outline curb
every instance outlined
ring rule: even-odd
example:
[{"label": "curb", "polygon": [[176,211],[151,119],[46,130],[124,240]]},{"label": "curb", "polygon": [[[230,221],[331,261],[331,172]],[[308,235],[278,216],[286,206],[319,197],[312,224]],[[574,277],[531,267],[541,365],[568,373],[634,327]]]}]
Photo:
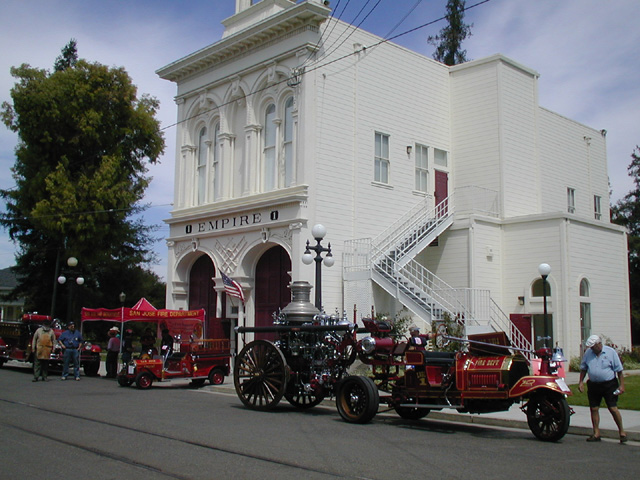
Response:
[{"label": "curb", "polygon": [[[526,420],[521,421],[509,419],[503,419],[487,416],[468,414],[454,414],[438,412],[430,412],[427,418],[450,421],[461,423],[485,425],[514,428],[530,430]],[[593,432],[591,427],[573,426],[570,425],[567,434],[571,434],[585,436],[590,436]],[[600,434],[602,438],[619,440],[619,434],[617,430],[605,429],[601,429]],[[628,441],[640,441],[640,432],[631,431],[627,431]]]}]

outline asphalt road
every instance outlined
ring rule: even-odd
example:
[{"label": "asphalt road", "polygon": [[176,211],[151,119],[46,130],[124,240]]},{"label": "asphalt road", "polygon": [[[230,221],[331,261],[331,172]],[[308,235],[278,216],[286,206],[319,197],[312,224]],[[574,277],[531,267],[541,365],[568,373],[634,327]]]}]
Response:
[{"label": "asphalt road", "polygon": [[333,406],[320,406],[305,412],[296,411],[284,401],[272,412],[255,412],[243,407],[230,385],[190,388],[184,381],[156,384],[148,391],[119,387],[114,380],[82,377],[80,382],[52,379],[48,382],[31,383],[31,370],[6,364],[0,371],[0,479],[204,479],[409,479],[416,478],[461,479],[538,479],[542,478],[583,479],[603,475],[617,479],[635,479],[640,466],[640,447],[609,441],[588,445],[582,436],[567,435],[557,444],[539,442],[529,431],[447,422],[426,418],[416,422],[404,421],[394,414],[378,414],[370,425],[345,424]]}]

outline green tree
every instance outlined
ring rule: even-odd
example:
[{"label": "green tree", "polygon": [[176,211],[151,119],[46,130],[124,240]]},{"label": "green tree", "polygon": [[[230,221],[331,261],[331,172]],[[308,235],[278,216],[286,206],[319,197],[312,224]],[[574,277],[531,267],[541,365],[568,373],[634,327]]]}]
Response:
[{"label": "green tree", "polygon": [[465,9],[465,0],[448,0],[446,8],[446,13],[445,17],[449,24],[441,30],[438,35],[428,37],[427,42],[437,47],[432,57],[436,60],[450,66],[466,62],[466,50],[462,50],[462,43],[466,38],[471,36],[471,27],[474,25],[468,25],[464,23]]},{"label": "green tree", "polygon": [[633,344],[640,344],[640,147],[636,146],[631,155],[632,160],[628,168],[629,175],[633,178],[635,188],[616,204],[612,209],[612,222],[626,227],[628,233],[629,269],[632,334]]},{"label": "green tree", "polygon": [[[137,90],[124,68],[111,68],[78,58],[73,39],[63,50],[52,72],[25,64],[10,71],[17,81],[11,91],[12,103],[4,102],[0,111],[1,118],[7,127],[18,134],[19,141],[15,151],[16,159],[12,172],[16,187],[0,191],[0,196],[6,201],[6,212],[0,216],[0,225],[4,226],[18,247],[15,271],[20,281],[11,296],[25,299],[25,309],[46,313],[50,312],[55,279],[67,257],[76,256],[80,262],[76,269],[87,281],[81,289],[83,303],[95,306],[119,306],[118,293],[125,290],[129,298],[140,295],[141,276],[158,280],[147,268],[155,259],[151,249],[155,227],[145,226],[140,215],[145,208],[140,202],[149,183],[146,165],[157,161],[164,149],[164,140],[155,117],[159,101],[146,95],[137,96]],[[59,288],[55,314],[61,317],[65,314],[64,290],[70,288],[68,284]]]}]

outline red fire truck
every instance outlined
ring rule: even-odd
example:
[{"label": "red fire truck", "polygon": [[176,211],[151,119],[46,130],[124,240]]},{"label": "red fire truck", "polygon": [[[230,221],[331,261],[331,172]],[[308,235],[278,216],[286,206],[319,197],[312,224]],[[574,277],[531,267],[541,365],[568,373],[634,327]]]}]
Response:
[{"label": "red fire truck", "polygon": [[228,339],[210,339],[206,340],[196,340],[188,342],[180,342],[176,351],[164,358],[154,352],[141,354],[139,358],[133,359],[121,369],[117,378],[120,386],[129,386],[135,382],[136,386],[141,389],[147,389],[151,387],[154,381],[166,381],[177,378],[190,379],[193,386],[202,386],[207,379],[213,385],[221,385],[229,372],[229,364],[230,356]]},{"label": "red fire truck", "polygon": [[[32,341],[36,331],[46,319],[52,322],[52,327],[57,339],[63,331],[63,325],[57,320],[53,320],[50,316],[34,314],[25,314],[20,322],[0,322],[0,368],[6,361],[13,360],[23,362],[33,362]],[[89,376],[96,376],[99,372],[101,347],[87,342],[81,352],[80,362],[85,374]],[[63,358],[61,348],[57,347],[51,352],[50,364],[52,368],[62,368]]]}]

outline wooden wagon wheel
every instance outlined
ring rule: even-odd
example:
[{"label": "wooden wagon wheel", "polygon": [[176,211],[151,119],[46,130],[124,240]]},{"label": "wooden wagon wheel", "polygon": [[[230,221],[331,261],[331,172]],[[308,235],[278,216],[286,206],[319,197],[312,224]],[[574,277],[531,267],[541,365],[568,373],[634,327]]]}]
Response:
[{"label": "wooden wagon wheel", "polygon": [[236,393],[244,405],[250,408],[258,410],[268,410],[274,408],[282,398],[286,389],[289,373],[285,358],[281,351],[271,342],[264,340],[255,340],[245,346],[236,358],[234,369],[234,382]]}]

